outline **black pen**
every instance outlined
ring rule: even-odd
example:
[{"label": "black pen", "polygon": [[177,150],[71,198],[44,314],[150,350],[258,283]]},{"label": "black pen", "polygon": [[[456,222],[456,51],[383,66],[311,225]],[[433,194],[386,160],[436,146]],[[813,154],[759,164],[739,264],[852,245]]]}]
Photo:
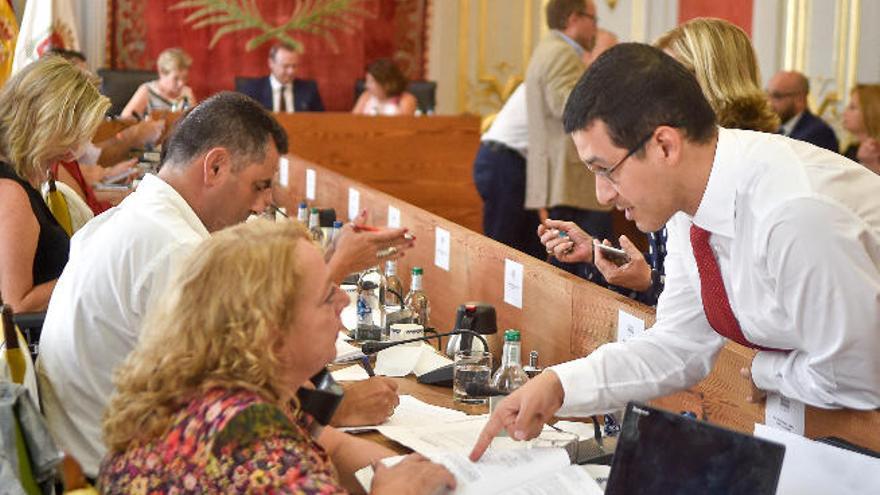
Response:
[{"label": "black pen", "polygon": [[361,365],[370,377],[374,377],[375,373],[370,363],[369,356],[365,355],[359,360]]}]

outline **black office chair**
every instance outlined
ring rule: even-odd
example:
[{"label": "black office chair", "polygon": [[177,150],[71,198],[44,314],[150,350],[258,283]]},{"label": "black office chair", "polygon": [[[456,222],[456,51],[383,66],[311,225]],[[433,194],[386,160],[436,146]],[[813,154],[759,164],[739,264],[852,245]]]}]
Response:
[{"label": "black office chair", "polygon": [[[423,114],[433,114],[436,106],[436,82],[423,80],[409,82],[407,90],[416,97],[418,110]],[[355,82],[354,96],[356,102],[365,89],[365,82],[362,78]]]},{"label": "black office chair", "polygon": [[118,116],[123,110],[139,86],[144,83],[157,79],[158,75],[155,71],[119,69],[111,69],[103,68],[96,71],[101,80],[100,92],[111,99],[112,104],[111,108],[108,112],[109,115]]},{"label": "black office chair", "polygon": [[27,341],[29,351],[33,360],[36,360],[39,352],[39,343],[43,324],[46,316],[46,311],[39,312],[17,313],[13,315],[13,321],[24,336]]}]

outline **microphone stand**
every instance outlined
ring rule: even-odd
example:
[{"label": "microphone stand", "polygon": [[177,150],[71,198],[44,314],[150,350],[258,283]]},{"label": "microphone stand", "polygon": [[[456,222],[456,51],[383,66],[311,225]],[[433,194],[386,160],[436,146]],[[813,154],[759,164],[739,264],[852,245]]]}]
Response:
[{"label": "microphone stand", "polygon": [[485,351],[489,349],[487,340],[480,334],[472,330],[461,329],[450,332],[444,333],[437,333],[431,336],[427,336],[419,337],[396,341],[379,342],[375,341],[368,341],[363,343],[360,350],[366,355],[373,354],[385,349],[391,347],[408,343],[423,341],[427,341],[436,337],[439,339],[441,337],[456,335],[470,335],[474,336],[480,340],[484,346]]}]

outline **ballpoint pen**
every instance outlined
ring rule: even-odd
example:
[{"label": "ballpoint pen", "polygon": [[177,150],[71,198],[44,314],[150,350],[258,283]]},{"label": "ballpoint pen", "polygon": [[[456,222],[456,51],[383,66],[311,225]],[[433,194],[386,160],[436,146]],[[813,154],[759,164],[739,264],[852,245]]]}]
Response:
[{"label": "ballpoint pen", "polygon": [[364,369],[370,377],[374,377],[375,373],[370,363],[369,356],[365,355],[359,359],[360,364]]},{"label": "ballpoint pen", "polygon": [[[373,226],[357,224],[352,223],[351,225],[355,232],[378,232],[383,229]],[[411,241],[415,240],[415,236],[407,232],[404,235],[404,240]]]}]

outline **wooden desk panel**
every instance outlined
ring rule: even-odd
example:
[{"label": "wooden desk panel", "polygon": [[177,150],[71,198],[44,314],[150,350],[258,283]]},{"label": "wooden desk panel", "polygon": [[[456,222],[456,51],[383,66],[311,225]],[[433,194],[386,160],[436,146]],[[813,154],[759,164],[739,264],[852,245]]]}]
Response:
[{"label": "wooden desk panel", "polygon": [[[495,305],[499,329],[516,328],[523,332],[523,355],[534,349],[539,350],[542,367],[587,354],[603,343],[616,340],[617,315],[620,308],[653,324],[655,310],[573,276],[431,213],[304,160],[292,158],[289,189],[279,191],[276,200],[295,211],[295,203],[304,196],[305,167],[314,168],[317,178],[317,198],[314,205],[336,208],[338,216],[347,217],[348,187],[355,187],[360,193],[361,206],[370,210],[372,224],[385,226],[388,204],[393,205],[401,211],[401,225],[407,226],[417,238],[416,246],[398,265],[404,284],[409,285],[409,269],[415,265],[425,268],[425,286],[432,305],[432,325],[442,329],[452,329],[456,306],[466,301],[479,300]],[[730,342],[721,350],[710,375],[691,389],[652,401],[656,405],[672,411],[691,411],[711,422],[751,433],[755,422],[764,422],[764,406],[746,403],[750,385],[739,376],[739,369],[750,365],[754,351]],[[871,449],[880,450],[880,413],[845,410],[831,411],[807,407],[806,432],[808,437],[835,435]],[[503,259],[510,259],[524,265],[523,310],[503,302]],[[449,273],[434,265],[434,229],[438,226],[450,232],[452,240]],[[500,356],[500,337],[491,335],[489,342],[496,357]],[[448,388],[438,393],[448,397]]]},{"label": "wooden desk panel", "polygon": [[481,232],[482,204],[473,182],[472,167],[479,144],[479,118],[473,115],[417,117],[382,117],[362,116],[345,113],[274,114],[289,135],[291,153],[335,171],[477,232]]}]

